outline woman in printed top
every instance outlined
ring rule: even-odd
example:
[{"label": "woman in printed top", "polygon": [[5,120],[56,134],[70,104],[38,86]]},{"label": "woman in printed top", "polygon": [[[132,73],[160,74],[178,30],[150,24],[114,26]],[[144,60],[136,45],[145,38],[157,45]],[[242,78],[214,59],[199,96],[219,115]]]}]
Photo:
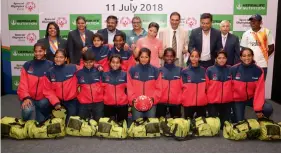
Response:
[{"label": "woman in printed top", "polygon": [[197,50],[193,50],[190,54],[190,64],[181,72],[181,76],[183,84],[183,88],[182,92],[181,101],[184,108],[184,114],[186,118],[191,118],[191,120],[194,116],[194,113],[196,113],[196,117],[202,116],[206,116],[207,97],[206,92],[206,85],[205,68],[201,67],[199,63],[200,55],[200,54]]},{"label": "woman in printed top", "polygon": [[104,72],[102,76],[103,88],[104,112],[104,116],[107,117],[115,117],[116,120],[119,121],[127,120],[128,114],[128,100],[125,91],[127,87],[127,73],[121,70],[122,59],[120,55],[118,54],[114,54],[109,57],[110,71],[108,72]]},{"label": "woman in printed top", "polygon": [[258,67],[253,59],[254,55],[253,51],[249,48],[243,48],[240,54],[240,58],[242,62],[236,65],[231,68],[232,80],[232,84],[234,104],[234,113],[237,121],[244,120],[245,106],[249,106],[253,107],[254,111],[255,111],[258,118],[264,117],[270,117],[273,111],[272,105],[268,103],[265,103],[265,88],[264,73],[262,68]]},{"label": "woman in printed top", "polygon": [[[107,45],[103,45],[103,38],[101,34],[97,33],[93,35],[93,45],[88,50],[89,52],[93,52],[95,56],[95,68],[98,65],[102,67],[104,72],[105,72],[109,71],[108,56],[110,52],[110,50],[108,46]],[[80,67],[82,67],[84,66],[84,62],[82,61],[81,60]]]},{"label": "woman in printed top", "polygon": [[56,51],[58,48],[63,49],[67,48],[66,47],[66,40],[61,38],[60,35],[60,30],[58,25],[54,22],[49,22],[51,23],[48,23],[46,31],[45,38],[43,38],[37,41],[39,43],[43,43],[47,49],[46,54],[46,59],[52,61],[54,61],[54,55]]},{"label": "woman in printed top", "polygon": [[31,120],[32,116],[32,112],[34,112],[34,110],[33,106],[35,106],[35,111],[36,115],[35,117],[36,121],[41,122],[45,121],[49,116],[51,112],[51,107],[48,100],[44,97],[43,92],[44,85],[43,78],[44,76],[46,71],[54,65],[51,61],[46,60],[46,49],[42,43],[36,43],[34,46],[34,59],[30,61],[25,62],[21,70],[20,80],[19,85],[17,91],[17,93],[21,102],[22,116],[22,117],[24,121]]},{"label": "woman in printed top", "polygon": [[216,61],[215,65],[211,66],[212,67],[207,68],[206,73],[207,99],[208,97],[208,112],[209,116],[218,117],[220,118],[222,128],[225,121],[229,121],[230,119],[231,108],[233,99],[232,92],[232,81],[231,72],[230,70],[231,66],[227,65],[226,66],[227,58],[227,53],[223,50],[218,52],[215,61]]},{"label": "woman in printed top", "polygon": [[180,99],[182,87],[181,74],[182,68],[175,65],[176,51],[172,48],[166,48],[164,51],[164,66],[160,68],[160,71],[162,75],[162,95],[160,99],[159,104],[157,104],[156,116],[159,118],[160,117],[166,117],[167,111],[169,112],[171,117],[176,118],[180,118],[181,116],[181,104]]},{"label": "woman in printed top", "polygon": [[124,37],[123,33],[120,33],[115,35],[113,40],[114,44],[114,46],[111,50],[109,56],[109,57],[113,54],[119,54],[121,56],[122,60],[121,69],[126,72],[133,66],[136,64],[135,59],[132,53],[132,51],[124,49],[125,41],[125,35]]},{"label": "woman in printed top", "polygon": [[77,109],[78,105],[77,98],[78,91],[77,90],[77,79],[75,76],[75,74],[79,68],[76,65],[72,64],[65,64],[65,63],[67,59],[65,50],[58,49],[55,54],[55,59],[54,57],[55,64],[53,67],[48,70],[44,79],[44,89],[43,93],[45,97],[49,100],[51,104],[56,110],[60,110],[63,105],[66,109],[67,111],[66,124],[70,116],[76,116],[77,114]]},{"label": "woman in printed top", "polygon": [[88,51],[82,55],[84,66],[83,68],[76,73],[77,81],[78,79],[78,87],[80,87],[80,91],[77,97],[80,104],[79,107],[78,115],[82,118],[84,119],[88,119],[92,118],[96,120],[98,122],[99,118],[103,117],[103,94],[101,78],[102,74],[98,69],[94,67],[95,59],[94,53]]},{"label": "woman in printed top", "polygon": [[160,99],[162,90],[161,77],[161,75],[158,69],[150,64],[151,52],[148,48],[142,48],[140,51],[138,56],[139,64],[138,64],[130,69],[127,76],[127,88],[129,104],[132,106],[136,98],[142,95],[144,95],[150,97],[153,101],[154,105],[153,106],[150,110],[145,112],[141,112],[137,111],[133,106],[132,109],[132,119],[135,120],[139,118],[148,117],[146,118],[155,117],[156,115],[156,106]]},{"label": "woman in printed top", "polygon": [[78,16],[76,20],[77,29],[70,32],[69,31],[67,42],[67,52],[70,59],[71,64],[75,64],[80,65],[78,64],[83,62],[81,62],[82,58],[82,54],[85,53],[92,44],[93,40],[92,39],[94,34],[93,33],[93,32],[87,29],[86,28],[86,21],[85,17],[81,16]]}]

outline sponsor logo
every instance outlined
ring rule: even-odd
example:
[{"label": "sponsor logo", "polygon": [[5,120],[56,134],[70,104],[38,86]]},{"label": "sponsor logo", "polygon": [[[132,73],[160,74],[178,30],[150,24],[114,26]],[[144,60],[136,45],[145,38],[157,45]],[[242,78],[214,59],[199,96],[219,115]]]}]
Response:
[{"label": "sponsor logo", "polygon": [[256,80],[260,79],[257,77],[252,77],[252,79]]},{"label": "sponsor logo", "polygon": [[217,80],[218,79],[216,74],[213,74],[213,75],[212,79],[215,80]]},{"label": "sponsor logo", "polygon": [[92,30],[102,29],[101,28],[101,14],[71,14],[70,17],[71,24],[70,26],[71,30],[77,29],[76,28],[76,18],[79,16],[83,16],[87,19],[86,20],[87,29]]},{"label": "sponsor logo", "polygon": [[267,1],[269,0],[238,0],[234,0],[234,14],[237,15],[248,15],[257,14],[266,15],[267,11]]},{"label": "sponsor logo", "polygon": [[13,68],[16,70],[16,69],[20,70],[22,68],[23,64],[15,64],[17,65]]},{"label": "sponsor logo", "polygon": [[126,80],[120,79],[119,80],[119,81],[124,82]]},{"label": "sponsor logo", "polygon": [[39,21],[39,16],[37,15],[11,15],[10,13],[9,18],[9,30],[38,30],[39,28],[38,19]]},{"label": "sponsor logo", "polygon": [[35,42],[37,38],[35,34],[33,33],[28,33],[26,37],[26,41],[27,39],[29,43],[35,43]]},{"label": "sponsor logo", "polygon": [[235,77],[235,79],[239,79],[238,80],[241,78],[241,74],[239,73],[237,73]]},{"label": "sponsor logo", "polygon": [[27,2],[25,6],[26,9],[30,12],[32,12],[36,7],[35,3],[33,2]]},{"label": "sponsor logo", "polygon": [[18,87],[19,85],[19,81],[17,80],[13,82],[14,86]]},{"label": "sponsor logo", "polygon": [[14,8],[19,11],[22,10],[24,10],[24,2],[15,2],[11,4],[11,8]]},{"label": "sponsor logo", "polygon": [[33,73],[34,71],[33,67],[31,66],[30,66],[27,72],[29,73]]},{"label": "sponsor logo", "polygon": [[122,25],[124,26],[122,27],[127,27],[130,23],[131,25],[131,19],[128,17],[121,17],[120,20],[119,24],[120,23]]},{"label": "sponsor logo", "polygon": [[185,22],[186,25],[187,23],[188,28],[192,28],[190,29],[194,28],[195,25],[197,25],[197,20],[193,17],[188,17]]},{"label": "sponsor logo", "polygon": [[138,79],[139,77],[139,72],[135,72],[134,77],[134,78]]},{"label": "sponsor logo", "polygon": [[67,19],[64,17],[58,17],[56,21],[56,23],[60,26],[58,27],[62,27],[60,28],[64,27],[65,24],[67,24]]}]

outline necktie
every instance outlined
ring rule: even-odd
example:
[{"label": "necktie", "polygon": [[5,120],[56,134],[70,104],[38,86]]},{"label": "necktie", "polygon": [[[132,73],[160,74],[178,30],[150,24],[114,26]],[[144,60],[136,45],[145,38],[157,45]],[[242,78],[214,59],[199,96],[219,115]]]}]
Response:
[{"label": "necktie", "polygon": [[172,47],[177,53],[177,44],[176,35],[176,31],[174,31],[172,42]]},{"label": "necktie", "polygon": [[225,47],[226,41],[226,37],[224,35],[223,37],[223,49]]}]

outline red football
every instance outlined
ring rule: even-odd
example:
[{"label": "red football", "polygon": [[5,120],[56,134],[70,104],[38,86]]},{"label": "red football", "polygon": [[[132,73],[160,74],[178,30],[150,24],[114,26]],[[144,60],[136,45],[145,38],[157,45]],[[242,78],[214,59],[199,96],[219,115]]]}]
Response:
[{"label": "red football", "polygon": [[153,102],[151,98],[144,95],[140,95],[142,96],[137,97],[134,104],[135,109],[141,112],[145,112],[151,109],[153,105]]}]

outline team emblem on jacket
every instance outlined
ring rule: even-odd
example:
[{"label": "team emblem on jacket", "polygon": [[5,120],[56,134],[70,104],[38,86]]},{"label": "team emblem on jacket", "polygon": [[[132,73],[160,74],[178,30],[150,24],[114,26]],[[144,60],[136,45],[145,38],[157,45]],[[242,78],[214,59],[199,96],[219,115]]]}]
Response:
[{"label": "team emblem on jacket", "polygon": [[231,79],[231,75],[230,75],[226,77],[228,78],[226,79]]},{"label": "team emblem on jacket", "polygon": [[106,76],[106,77],[105,81],[108,82],[110,81],[110,76]]},{"label": "team emblem on jacket", "polygon": [[56,81],[55,75],[53,73],[51,76],[51,81],[54,82]]},{"label": "team emblem on jacket", "polygon": [[80,80],[80,83],[85,83],[84,77],[82,75],[79,80]]},{"label": "team emblem on jacket", "polygon": [[30,66],[27,72],[29,73],[33,73],[34,71],[33,67],[31,66]]},{"label": "team emblem on jacket", "polygon": [[239,73],[237,73],[235,77],[235,79],[240,79],[241,78],[241,74]]},{"label": "team emblem on jacket", "polygon": [[135,72],[134,77],[134,78],[138,79],[139,77],[139,72]]},{"label": "team emblem on jacket", "polygon": [[189,76],[187,76],[187,82],[191,82],[191,77]]},{"label": "team emblem on jacket", "polygon": [[215,80],[217,80],[218,79],[216,74],[213,74],[213,75],[212,79]]}]

